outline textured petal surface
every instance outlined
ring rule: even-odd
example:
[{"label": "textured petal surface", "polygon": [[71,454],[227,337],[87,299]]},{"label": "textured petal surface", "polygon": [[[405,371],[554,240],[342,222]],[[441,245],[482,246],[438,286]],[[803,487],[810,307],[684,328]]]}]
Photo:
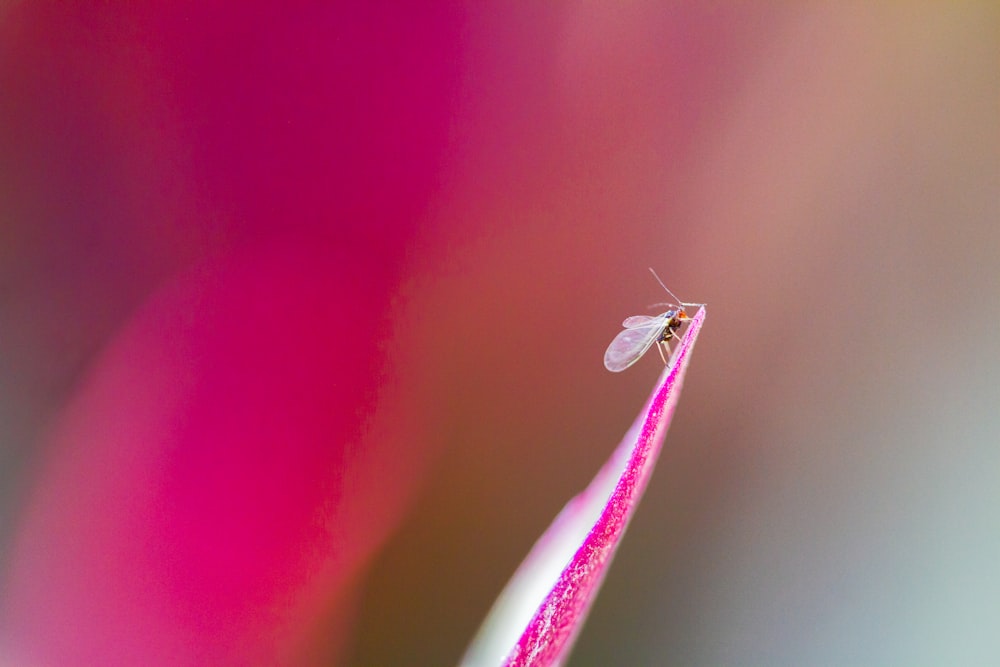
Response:
[{"label": "textured petal surface", "polygon": [[695,314],[676,351],[635,423],[602,469],[584,492],[572,499],[537,543],[498,600],[462,663],[468,667],[484,667],[496,665],[542,667],[561,664],[566,658],[594,600],[630,519],[641,497],[654,467],[677,402],[690,355],[706,314],[704,306]]}]

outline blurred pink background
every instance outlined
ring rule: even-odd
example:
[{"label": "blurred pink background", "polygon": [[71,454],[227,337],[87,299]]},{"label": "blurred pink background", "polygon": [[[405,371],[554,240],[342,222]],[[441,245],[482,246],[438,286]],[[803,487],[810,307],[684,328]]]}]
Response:
[{"label": "blurred pink background", "polygon": [[504,582],[564,503],[587,483],[631,423],[659,371],[651,358],[619,376],[604,371],[600,358],[623,318],[665,298],[646,270],[652,265],[681,298],[709,303],[709,313],[661,462],[570,664],[799,665],[995,664],[1000,661],[1000,336],[1000,9],[987,2],[948,6],[728,7],[452,4],[425,11],[375,5],[268,7],[167,3],[128,7],[17,3],[0,6],[0,658],[4,665],[127,664],[455,664]]}]

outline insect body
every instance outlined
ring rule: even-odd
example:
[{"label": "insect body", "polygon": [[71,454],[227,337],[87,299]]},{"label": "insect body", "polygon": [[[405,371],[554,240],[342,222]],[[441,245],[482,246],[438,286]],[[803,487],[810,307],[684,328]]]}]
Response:
[{"label": "insect body", "polygon": [[[607,349],[604,359],[604,364],[609,371],[616,372],[623,371],[641,358],[653,344],[658,344],[658,349],[665,365],[668,361],[663,349],[670,353],[669,343],[685,320],[690,319],[685,310],[684,306],[700,305],[696,304],[677,303],[675,308],[656,316],[637,315],[626,318],[623,323],[624,330],[615,337]],[[663,285],[654,272],[654,276]],[[669,294],[674,295],[664,286]]]}]

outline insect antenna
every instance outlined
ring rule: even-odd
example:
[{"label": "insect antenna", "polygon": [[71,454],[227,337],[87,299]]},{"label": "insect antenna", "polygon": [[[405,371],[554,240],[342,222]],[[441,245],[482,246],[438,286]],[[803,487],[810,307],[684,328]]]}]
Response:
[{"label": "insect antenna", "polygon": [[656,273],[652,267],[648,267],[650,271],[656,280],[666,292],[676,300],[676,304],[653,304],[656,305],[668,305],[689,306],[694,306],[702,304],[688,303],[680,301],[678,297],[670,291]]}]

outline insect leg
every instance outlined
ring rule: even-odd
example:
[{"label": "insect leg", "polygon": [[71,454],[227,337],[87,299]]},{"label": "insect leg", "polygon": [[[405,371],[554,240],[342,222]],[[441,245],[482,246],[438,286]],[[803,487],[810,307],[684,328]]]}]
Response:
[{"label": "insect leg", "polygon": [[660,341],[657,346],[659,352],[665,366],[668,365],[667,358],[664,354],[663,350],[664,346],[669,352],[669,344],[665,341]]}]

